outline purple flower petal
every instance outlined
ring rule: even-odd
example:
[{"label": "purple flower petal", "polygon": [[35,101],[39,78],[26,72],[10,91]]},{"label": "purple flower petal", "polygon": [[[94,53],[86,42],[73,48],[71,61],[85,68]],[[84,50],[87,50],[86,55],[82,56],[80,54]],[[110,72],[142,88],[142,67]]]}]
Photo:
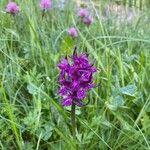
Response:
[{"label": "purple flower petal", "polygon": [[80,88],[77,92],[77,98],[81,100],[85,98],[86,94],[85,90],[81,89]]},{"label": "purple flower petal", "polygon": [[58,63],[58,67],[63,70],[63,69],[67,69],[69,66],[68,60],[67,59],[63,59],[59,65]]},{"label": "purple flower petal", "polygon": [[61,96],[65,96],[68,92],[67,87],[63,86],[59,89],[59,93]]},{"label": "purple flower petal", "polygon": [[62,106],[71,106],[72,104],[72,98],[70,97],[66,97],[68,98],[63,99],[62,104]]},{"label": "purple flower petal", "polygon": [[73,81],[72,86],[73,89],[78,89],[79,88],[79,84],[78,81],[74,80],[76,81]]},{"label": "purple flower petal", "polygon": [[88,80],[90,82],[92,78],[92,73],[90,72],[84,72],[82,75],[80,80],[87,82]]}]

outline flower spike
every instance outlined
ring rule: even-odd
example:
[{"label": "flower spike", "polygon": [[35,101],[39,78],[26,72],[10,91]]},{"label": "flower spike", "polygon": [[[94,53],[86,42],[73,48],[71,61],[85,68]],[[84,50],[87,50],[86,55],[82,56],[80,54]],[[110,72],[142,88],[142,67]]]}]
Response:
[{"label": "flower spike", "polygon": [[61,63],[58,64],[58,66],[60,70],[59,78],[59,82],[60,86],[59,93],[63,98],[62,104],[65,108],[65,106],[70,106],[73,104],[80,106],[84,106],[83,101],[86,96],[88,91],[96,86],[93,83],[93,74],[98,70],[92,66],[94,65],[90,63],[88,57],[88,53],[83,53],[79,55],[77,54],[77,50],[76,46],[71,57],[69,58],[73,61],[70,64],[67,58],[67,57],[62,60]]}]

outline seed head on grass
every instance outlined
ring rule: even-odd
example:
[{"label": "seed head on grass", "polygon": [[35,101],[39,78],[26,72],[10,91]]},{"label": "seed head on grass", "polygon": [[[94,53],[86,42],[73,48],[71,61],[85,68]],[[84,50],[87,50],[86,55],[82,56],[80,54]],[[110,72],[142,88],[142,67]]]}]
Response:
[{"label": "seed head on grass", "polygon": [[45,11],[48,10],[52,7],[52,1],[50,0],[41,0],[40,2],[40,6],[41,10]]},{"label": "seed head on grass", "polygon": [[14,2],[9,2],[6,7],[6,12],[11,14],[14,15],[18,14],[20,10],[19,6]]},{"label": "seed head on grass", "polygon": [[70,56],[70,57],[72,61],[71,64],[68,59],[69,58],[64,58],[58,66],[60,70],[59,81],[59,83],[61,86],[59,90],[59,94],[64,98],[62,102],[62,105],[65,106],[70,106],[74,103],[75,105],[82,106],[83,104],[83,100],[86,96],[87,92],[95,86],[93,83],[93,73],[97,71],[97,69],[92,66],[94,65],[89,62],[88,53],[86,52],[79,55],[77,53],[76,47],[75,49],[72,56]]}]

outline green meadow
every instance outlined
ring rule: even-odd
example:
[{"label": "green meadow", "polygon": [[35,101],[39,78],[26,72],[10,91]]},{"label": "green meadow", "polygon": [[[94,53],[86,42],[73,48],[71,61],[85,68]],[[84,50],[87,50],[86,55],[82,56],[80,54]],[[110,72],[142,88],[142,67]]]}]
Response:
[{"label": "green meadow", "polygon": [[[5,12],[5,7],[9,1],[1,0],[0,3],[0,150],[150,150],[150,14],[149,9],[139,10],[135,10],[135,13],[131,20],[125,19],[119,19],[110,13],[104,16],[105,7],[108,3],[101,3],[97,0],[96,4],[91,0],[87,3],[83,3],[81,7],[87,7],[94,19],[93,23],[89,26],[83,24],[77,13],[78,9],[76,3],[72,0],[65,1],[65,5],[61,5],[57,0],[53,0],[52,8],[46,12],[42,12],[39,6],[39,1],[35,0],[16,0],[21,10],[16,16]],[[59,86],[58,80],[59,76],[59,70],[57,66],[61,59],[72,54],[76,45],[78,53],[82,53],[87,49],[89,56],[90,62],[93,62],[98,71],[94,75],[94,82],[97,86],[89,91],[84,101],[88,105],[81,107],[76,106],[76,135],[72,137],[71,112],[71,107],[62,107],[61,103],[62,99],[58,92]],[[78,38],[71,38],[66,31],[72,26],[78,29]]]}]

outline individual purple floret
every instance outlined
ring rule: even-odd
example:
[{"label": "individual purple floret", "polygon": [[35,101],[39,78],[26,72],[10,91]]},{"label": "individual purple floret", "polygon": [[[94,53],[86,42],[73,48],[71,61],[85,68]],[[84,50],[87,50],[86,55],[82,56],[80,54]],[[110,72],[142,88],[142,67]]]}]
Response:
[{"label": "individual purple floret", "polygon": [[89,16],[88,15],[88,11],[85,9],[80,9],[78,13],[78,16],[82,18]]},{"label": "individual purple floret", "polygon": [[19,6],[14,2],[9,2],[6,7],[6,12],[11,14],[14,15],[18,14],[20,10]]},{"label": "individual purple floret", "polygon": [[49,10],[51,8],[52,4],[51,0],[41,0],[40,3],[40,8],[43,10]]},{"label": "individual purple floret", "polygon": [[84,18],[83,21],[85,24],[89,26],[90,25],[93,23],[93,18],[90,16],[88,16]]},{"label": "individual purple floret", "polygon": [[79,37],[78,36],[78,32],[76,28],[74,27],[72,27],[68,29],[68,34],[73,38]]},{"label": "individual purple floret", "polygon": [[97,71],[97,69],[93,67],[93,63],[92,65],[89,61],[87,52],[83,53],[79,55],[77,54],[76,47],[72,56],[69,57],[71,58],[72,62],[70,63],[67,58],[64,58],[58,66],[60,70],[59,79],[59,83],[60,85],[59,94],[64,97],[63,98],[62,105],[65,106],[69,106],[73,104],[80,106],[83,106],[83,100],[86,96],[87,92],[95,86],[93,83],[93,73]]}]

